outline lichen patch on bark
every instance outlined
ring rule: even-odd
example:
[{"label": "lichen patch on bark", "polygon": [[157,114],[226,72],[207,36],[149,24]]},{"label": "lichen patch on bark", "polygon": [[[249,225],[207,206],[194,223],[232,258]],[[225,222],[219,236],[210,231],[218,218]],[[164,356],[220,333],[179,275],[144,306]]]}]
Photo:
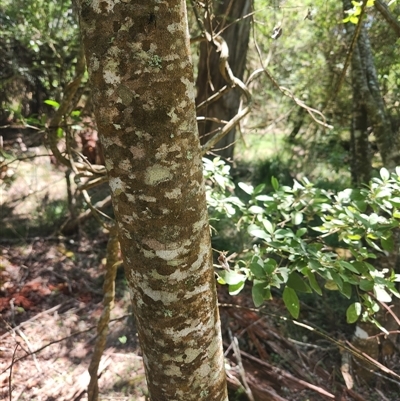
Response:
[{"label": "lichen patch on bark", "polygon": [[173,177],[172,176],[170,169],[159,164],[154,164],[156,165],[149,166],[146,171],[145,174],[145,183],[148,185],[154,185],[164,181],[169,180]]}]

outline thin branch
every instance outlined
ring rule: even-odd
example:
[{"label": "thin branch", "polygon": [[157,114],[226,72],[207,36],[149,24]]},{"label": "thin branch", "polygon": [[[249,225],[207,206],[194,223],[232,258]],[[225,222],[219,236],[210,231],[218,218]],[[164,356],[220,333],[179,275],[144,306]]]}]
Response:
[{"label": "thin branch", "polygon": [[12,385],[12,371],[14,363],[18,360],[15,360],[15,355],[19,345],[18,342],[14,350],[12,357],[12,359],[10,367],[10,371],[8,380],[9,384],[9,401],[12,401],[12,390],[13,392]]},{"label": "thin branch", "polygon": [[242,361],[241,354],[237,337],[233,337],[231,332],[229,329],[229,336],[230,336],[234,354],[238,365],[239,370],[239,374],[242,380],[243,385],[246,395],[249,400],[250,401],[255,401],[253,394],[247,382],[245,369],[244,369]]},{"label": "thin branch", "polygon": [[[333,400],[335,399],[335,396],[327,391],[321,387],[319,387],[296,377],[285,371],[276,367],[272,367],[274,373],[282,377],[295,383],[303,388],[307,388]],[[266,367],[266,368],[271,369],[271,365],[243,351],[240,351],[241,355],[248,359]]]},{"label": "thin branch", "polygon": [[228,134],[231,129],[235,126],[251,111],[251,107],[246,107],[246,108],[242,110],[233,118],[215,135],[204,145],[202,147],[201,151],[202,155],[206,154],[209,150],[227,134]]},{"label": "thin branch", "polygon": [[35,354],[32,354],[33,350],[29,341],[26,335],[18,328],[16,328],[15,331],[25,342],[27,345],[29,351],[32,355],[33,360],[36,368],[39,373],[43,371],[42,370],[39,365]]},{"label": "thin branch", "polygon": [[392,14],[385,3],[380,0],[375,0],[374,5],[375,7],[380,13],[383,17],[388,23],[391,28],[393,29],[396,34],[396,35],[400,37],[400,25],[398,20]]},{"label": "thin branch", "polygon": [[232,88],[226,85],[223,87],[217,92],[211,96],[207,99],[202,102],[198,105],[197,104],[196,110],[198,111],[204,108],[210,104],[216,101],[224,95],[225,93],[229,92]]},{"label": "thin branch", "polygon": [[0,163],[1,168],[2,167],[5,167],[10,165],[16,162],[18,162],[26,160],[33,159],[37,157],[49,157],[52,155],[50,154],[41,154],[39,155],[25,156],[16,158],[7,163]]},{"label": "thin branch", "polygon": [[219,69],[221,74],[231,88],[238,87],[246,99],[247,104],[245,108],[239,111],[221,130],[202,146],[202,153],[203,155],[210,151],[214,145],[222,139],[226,135],[251,111],[252,101],[252,96],[247,86],[239,78],[235,77],[228,63],[229,53],[229,49],[225,40],[220,36],[215,36],[210,40],[217,48],[217,52],[220,52]]},{"label": "thin branch", "polygon": [[[1,370],[0,374],[2,374],[12,367],[15,363],[20,361],[34,354],[36,354],[42,351],[48,347],[50,346],[61,342],[77,336],[91,331],[97,328],[97,324],[86,329],[81,331],[75,332],[67,336],[57,340],[52,341],[39,348],[20,357],[14,360],[15,359],[13,359],[11,364],[2,371]],[[111,319],[110,318],[110,322],[119,321],[131,316],[130,314],[126,314],[117,318]]]},{"label": "thin branch", "polygon": [[197,117],[197,119],[198,122],[208,121],[212,121],[218,124],[227,124],[228,122],[229,121],[219,119],[214,117],[210,117],[201,116]]},{"label": "thin branch", "polygon": [[115,224],[110,231],[107,247],[107,256],[106,269],[103,290],[103,310],[98,322],[96,342],[88,370],[90,375],[90,381],[88,387],[88,401],[97,401],[99,392],[98,383],[98,371],[100,363],[105,348],[109,327],[110,315],[112,308],[113,310],[115,295],[115,280],[117,272],[117,268],[120,263],[119,260],[119,243],[117,235],[117,228]]},{"label": "thin branch", "polygon": [[[361,31],[362,23],[363,15],[364,17],[367,2],[365,0],[362,4],[361,12],[358,18],[358,21],[351,41],[350,46],[347,52],[345,63],[342,70],[338,80],[334,91],[327,103],[326,107],[323,109],[326,109],[330,103],[334,101],[338,95],[340,91],[346,75],[347,70],[349,66],[354,50],[356,44]],[[347,22],[347,24],[352,24],[351,22]]]},{"label": "thin branch", "polygon": [[[312,119],[318,124],[324,127],[329,129],[333,129],[333,126],[329,125],[326,121],[326,119],[322,112],[308,106],[301,100],[294,96],[294,94],[287,88],[281,86],[265,66],[262,58],[261,51],[259,47],[255,37],[254,26],[253,27],[253,39],[255,46],[259,59],[262,68],[259,69],[253,72],[246,83],[248,84],[257,77],[258,74],[264,73],[275,87],[284,95],[290,98],[300,107],[306,110]],[[318,115],[321,119],[318,118],[314,115]]]}]

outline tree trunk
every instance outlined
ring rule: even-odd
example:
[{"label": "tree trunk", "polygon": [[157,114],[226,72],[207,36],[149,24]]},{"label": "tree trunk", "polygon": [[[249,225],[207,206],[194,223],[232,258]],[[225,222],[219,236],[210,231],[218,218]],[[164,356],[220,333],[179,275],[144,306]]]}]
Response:
[{"label": "tree trunk", "polygon": [[93,101],[98,128],[103,146],[127,280],[132,294],[132,300],[151,401],[186,400],[227,400],[227,395],[219,320],[200,152],[196,122],[192,65],[190,56],[185,0],[111,1],[93,1],[79,0],[80,23],[93,94]]},{"label": "tree trunk", "polygon": [[[214,2],[214,12],[216,16],[214,22],[213,30],[218,31],[232,23],[221,35],[227,43],[229,50],[229,64],[235,76],[242,81],[245,68],[250,31],[250,17],[234,23],[234,21],[250,13],[251,9],[251,1],[220,0]],[[197,80],[196,82],[197,90],[196,104],[201,103],[227,84],[219,71],[219,54],[209,42],[201,42]],[[240,102],[241,92],[237,88],[230,91],[219,99],[200,111],[199,115],[228,121],[237,114]],[[213,152],[225,158],[233,158],[235,135],[236,130],[234,126],[231,131],[216,145],[217,149]],[[201,143],[206,143],[211,137],[205,135],[221,128],[221,124],[207,120],[199,123],[199,131]]]},{"label": "tree trunk", "polygon": [[[352,56],[352,82],[354,90],[353,92],[357,97],[356,101],[361,107],[365,107],[368,118],[369,124],[372,128],[375,136],[383,164],[386,168],[391,169],[400,164],[400,150],[398,134],[392,131],[392,127],[379,86],[378,76],[375,67],[371,46],[365,26],[362,26],[359,37]],[[351,37],[354,33],[354,25],[350,23],[345,25]],[[351,8],[348,1],[344,0],[345,9]]]},{"label": "tree trunk", "polygon": [[358,91],[356,87],[353,87],[353,118],[351,132],[351,172],[352,182],[355,187],[360,187],[364,184],[368,184],[371,179],[371,171],[372,167],[371,162],[371,157],[368,126],[368,115],[364,106],[357,95]]}]

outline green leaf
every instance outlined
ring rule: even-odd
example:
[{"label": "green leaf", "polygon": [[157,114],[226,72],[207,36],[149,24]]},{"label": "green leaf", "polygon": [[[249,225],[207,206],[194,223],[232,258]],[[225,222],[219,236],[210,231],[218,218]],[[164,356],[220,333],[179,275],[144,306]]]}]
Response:
[{"label": "green leaf", "polygon": [[291,288],[287,286],[286,286],[283,292],[283,300],[286,307],[292,316],[296,319],[298,318],[300,309],[300,306],[298,297],[295,291]]},{"label": "green leaf", "polygon": [[273,225],[269,220],[263,219],[262,223],[263,223],[264,226],[268,233],[273,234],[275,229]]},{"label": "green leaf", "polygon": [[252,195],[254,190],[254,187],[245,183],[241,182],[239,182],[238,185],[243,191],[250,195]]},{"label": "green leaf", "polygon": [[254,214],[260,214],[264,213],[265,210],[262,208],[258,206],[254,205],[252,206],[247,210],[251,213]]},{"label": "green leaf", "polygon": [[299,229],[296,232],[296,237],[300,238],[301,237],[305,234],[307,233],[307,228],[304,227]]},{"label": "green leaf", "polygon": [[342,260],[340,260],[339,263],[340,265],[348,270],[349,270],[354,273],[359,274],[359,271],[350,263],[346,261]]},{"label": "green leaf", "polygon": [[359,18],[356,16],[350,16],[350,22],[356,25],[358,24]]},{"label": "green leaf", "polygon": [[252,292],[252,297],[254,305],[257,307],[261,306],[264,301],[267,300],[271,299],[271,294],[268,283],[266,282],[258,282],[254,284],[253,283]]},{"label": "green leaf", "polygon": [[349,234],[348,233],[347,238],[353,241],[357,241],[361,239],[362,238],[361,235],[357,234]]},{"label": "green leaf", "polygon": [[380,169],[380,175],[383,181],[387,181],[390,177],[390,175],[389,171],[385,168],[384,167]]},{"label": "green leaf", "polygon": [[259,195],[254,198],[257,200],[263,202],[273,201],[273,197],[272,197],[268,195]]},{"label": "green leaf", "polygon": [[218,275],[223,279],[225,283],[231,285],[235,285],[246,281],[246,276],[240,273],[233,271],[221,270],[223,269],[219,270],[218,271]]},{"label": "green leaf", "polygon": [[271,182],[272,186],[276,192],[279,188],[279,184],[278,180],[274,177],[272,175],[271,180]]},{"label": "green leaf", "polygon": [[289,273],[289,269],[286,267],[280,267],[276,269],[276,273],[275,277],[276,277],[283,282],[286,283],[288,279]]},{"label": "green leaf", "polygon": [[391,236],[387,238],[382,237],[381,240],[381,245],[384,250],[388,252],[389,252],[393,251],[394,247],[394,244],[393,237]]},{"label": "green leaf", "polygon": [[254,276],[258,278],[262,278],[265,277],[264,263],[262,259],[260,257],[256,256],[255,256],[252,261],[249,267]]},{"label": "green leaf", "polygon": [[296,225],[300,225],[302,223],[303,219],[303,213],[299,212],[293,212],[291,215],[292,220],[292,224]]},{"label": "green leaf", "polygon": [[71,112],[71,116],[73,117],[77,117],[81,115],[81,111],[79,110],[75,110]]},{"label": "green leaf", "polygon": [[[264,269],[267,274],[270,275],[275,271],[277,264],[277,262],[273,259],[268,259],[264,261]],[[399,280],[400,282],[400,277]]]},{"label": "green leaf", "polygon": [[57,109],[58,107],[59,109],[60,104],[54,100],[48,99],[43,101],[45,102],[44,103],[49,105]]},{"label": "green leaf", "polygon": [[255,237],[260,238],[266,240],[270,240],[270,235],[264,231],[260,229],[254,229],[250,228],[248,232],[249,232],[249,234]]},{"label": "green leaf", "polygon": [[119,340],[121,344],[125,344],[127,342],[127,338],[126,336],[122,336],[117,339]]},{"label": "green leaf", "polygon": [[374,285],[375,284],[371,281],[366,279],[361,279],[359,285],[360,289],[366,292],[371,291],[373,289]]},{"label": "green leaf", "polygon": [[346,313],[346,317],[347,323],[351,324],[356,322],[361,314],[362,308],[361,303],[357,302],[355,302],[348,307]]},{"label": "green leaf", "polygon": [[266,185],[267,184],[262,183],[258,185],[257,185],[255,189],[254,188],[254,193],[255,195],[259,194],[265,189]]},{"label": "green leaf", "polygon": [[337,291],[339,289],[336,283],[332,280],[327,280],[324,286],[327,289],[333,291]]},{"label": "green leaf", "polygon": [[312,272],[308,270],[307,273],[306,273],[312,289],[318,294],[321,296],[322,296],[322,291],[317,281],[315,276]]},{"label": "green leaf", "polygon": [[301,275],[296,272],[294,272],[290,274],[287,282],[287,286],[299,292],[310,293],[312,292],[309,286],[306,284]]},{"label": "green leaf", "polygon": [[400,197],[393,197],[389,199],[390,202],[397,207],[399,207],[400,205]]},{"label": "green leaf", "polygon": [[232,295],[236,295],[244,288],[245,282],[246,281],[243,281],[236,284],[229,285],[228,290],[229,294]]},{"label": "green leaf", "polygon": [[339,274],[334,271],[331,271],[331,274],[332,278],[338,287],[341,292],[343,289],[343,281],[339,275]]},{"label": "green leaf", "polygon": [[214,177],[214,178],[217,183],[221,188],[225,188],[225,186],[226,182],[225,177],[224,177],[219,174],[215,174]]},{"label": "green leaf", "polygon": [[346,282],[343,283],[343,287],[341,291],[341,292],[346,298],[350,299],[352,294],[352,287],[350,283]]},{"label": "green leaf", "polygon": [[390,294],[385,290],[383,286],[379,284],[375,284],[373,287],[375,297],[376,297],[378,301],[383,302],[391,302],[392,299]]}]

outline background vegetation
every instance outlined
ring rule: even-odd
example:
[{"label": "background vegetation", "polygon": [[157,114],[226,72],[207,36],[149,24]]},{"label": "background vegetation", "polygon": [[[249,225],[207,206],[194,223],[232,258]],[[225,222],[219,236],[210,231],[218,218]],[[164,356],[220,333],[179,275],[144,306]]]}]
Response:
[{"label": "background vegetation", "polygon": [[[227,19],[227,26],[250,21],[250,37],[242,79],[251,93],[251,112],[241,120],[228,154],[213,149],[204,161],[216,270],[219,282],[228,286],[231,295],[241,292],[257,306],[268,305],[280,316],[304,319],[333,341],[353,338],[354,326],[345,325],[359,322],[371,340],[364,348],[359,342],[354,345],[383,365],[394,389],[398,392],[399,372],[394,363],[398,357],[398,287],[399,263],[400,171],[394,167],[400,163],[399,140],[400,118],[399,106],[400,70],[399,24],[400,6],[397,1],[339,2],[317,0],[312,2],[257,0],[245,17]],[[11,281],[4,266],[10,247],[23,245],[19,252],[36,237],[93,244],[104,235],[103,228],[112,212],[102,164],[102,156],[92,112],[87,74],[80,71],[81,56],[78,28],[70,1],[22,1],[0,0],[0,162],[2,278],[0,292],[7,305],[2,310],[11,312],[8,305],[11,293],[6,284]],[[198,21],[212,12],[198,1],[188,2],[192,38],[202,34]],[[359,373],[360,394],[372,400],[375,393],[364,384],[375,383]],[[285,336],[301,341],[305,334],[296,327],[285,324]],[[200,62],[204,54],[195,40],[192,46],[195,61]],[[67,166],[55,157],[56,151],[75,162]],[[220,16],[220,5],[214,2],[215,22]],[[341,381],[351,389],[342,370]],[[210,87],[208,79],[196,84]],[[375,331],[366,323],[374,323],[379,329]],[[233,70],[240,54],[231,61]],[[389,389],[384,396],[393,400]],[[310,342],[317,340],[309,332]],[[25,308],[21,303],[21,319]],[[101,263],[101,256],[92,263]]]}]

